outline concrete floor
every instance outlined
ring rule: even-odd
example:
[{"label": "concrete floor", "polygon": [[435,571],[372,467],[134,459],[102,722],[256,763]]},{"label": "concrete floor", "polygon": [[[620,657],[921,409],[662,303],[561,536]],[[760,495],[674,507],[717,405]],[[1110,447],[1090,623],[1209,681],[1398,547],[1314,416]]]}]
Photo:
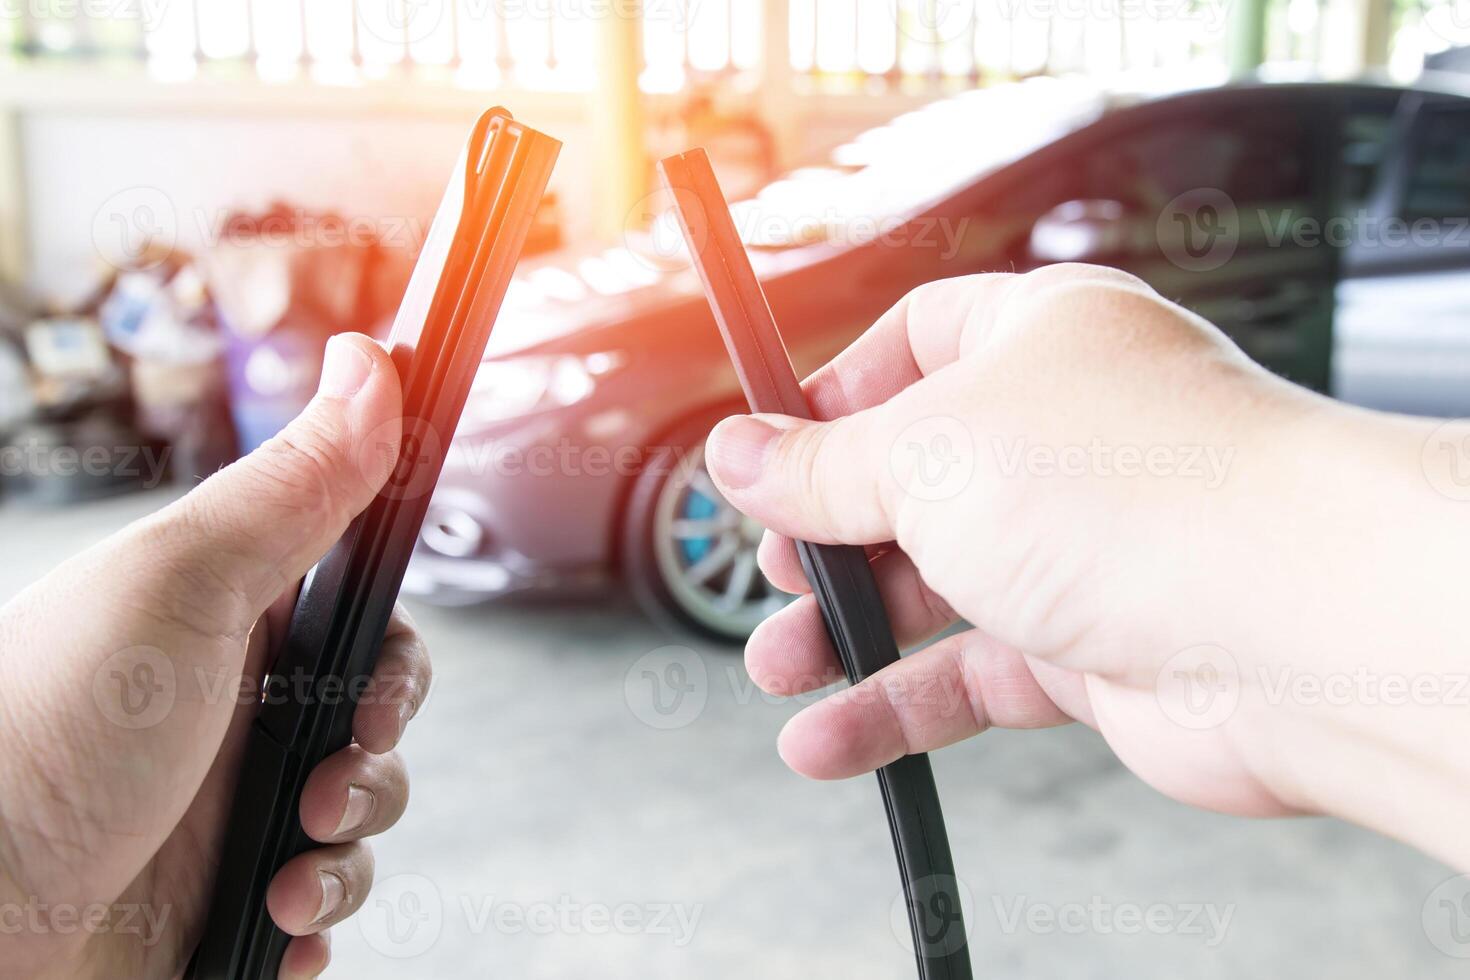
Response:
[{"label": "concrete floor", "polygon": [[[415,799],[402,823],[377,843],[379,884],[358,920],[335,929],[332,976],[346,978],[810,978],[906,978],[913,964],[892,925],[897,878],[873,780],[818,785],[794,777],[777,760],[773,737],[797,705],[769,700],[751,688],[736,655],[662,634],[618,603],[572,607],[534,604],[455,611],[414,609],[435,655],[436,689],[405,742]],[[1122,770],[1096,735],[1078,726],[1041,733],[993,733],[935,756],[960,876],[973,894],[971,946],[977,975],[989,978],[1236,978],[1241,977],[1430,978],[1463,976],[1464,965],[1434,947],[1420,919],[1432,892],[1451,872],[1401,846],[1332,821],[1246,822],[1195,812],[1161,798]],[[8,596],[56,562],[162,500],[155,495],[48,513],[0,509],[0,597]],[[687,697],[651,703],[653,677],[676,681]]]}]

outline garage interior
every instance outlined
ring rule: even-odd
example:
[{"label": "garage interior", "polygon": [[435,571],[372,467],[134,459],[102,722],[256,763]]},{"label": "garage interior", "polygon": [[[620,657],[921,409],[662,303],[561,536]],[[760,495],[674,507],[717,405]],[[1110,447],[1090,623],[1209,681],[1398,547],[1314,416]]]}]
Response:
[{"label": "garage interior", "polygon": [[[733,199],[746,199],[792,170],[839,167],[895,121],[977,91],[1081,92],[1083,99],[1302,80],[1415,86],[1427,71],[1451,92],[1470,33],[1468,0],[1075,1],[885,0],[642,0],[629,15],[595,15],[579,0],[506,5],[459,0],[434,27],[385,38],[359,2],[126,3],[82,16],[46,0],[0,11],[0,442],[13,451],[0,474],[0,599],[7,599],[74,553],[170,501],[277,430],[313,388],[324,336],[349,328],[381,335],[469,124],[494,103],[567,143],[537,226],[525,308],[568,291],[615,311],[664,274],[656,241],[653,161],[688,145],[709,145]],[[790,773],[774,751],[780,725],[814,697],[771,698],[750,683],[736,643],[684,615],[643,605],[613,543],[601,564],[582,557],[584,542],[542,538],[549,553],[432,574],[502,533],[443,497],[410,607],[435,656],[435,690],[404,742],[415,798],[401,824],[374,843],[382,902],[432,894],[432,938],[406,952],[372,908],[334,930],[331,977],[899,978],[913,971],[889,842],[870,778],[815,784]],[[1169,802],[1126,771],[1094,731],[1078,725],[1040,732],[993,732],[934,754],[957,864],[968,889],[976,973],[998,978],[1461,976],[1470,942],[1449,954],[1425,932],[1426,901],[1449,873],[1437,861],[1366,831],[1324,818],[1250,823]],[[669,652],[696,670],[698,707],[671,726],[642,699],[640,671]],[[113,332],[119,296],[161,317],[157,344]],[[1368,341],[1349,355],[1370,402],[1381,365]],[[58,465],[57,447],[86,448],[109,446],[106,466]],[[273,214],[291,230],[287,248],[257,248],[259,228]],[[1410,407],[1448,416],[1470,401],[1450,365],[1450,402]],[[564,378],[552,366],[529,401],[536,412]],[[1458,297],[1470,283],[1468,261],[1435,286]],[[335,221],[350,231],[346,243],[312,237]],[[506,322],[517,341],[541,321]],[[322,284],[356,282],[352,298]],[[626,533],[618,510],[607,541]]]}]

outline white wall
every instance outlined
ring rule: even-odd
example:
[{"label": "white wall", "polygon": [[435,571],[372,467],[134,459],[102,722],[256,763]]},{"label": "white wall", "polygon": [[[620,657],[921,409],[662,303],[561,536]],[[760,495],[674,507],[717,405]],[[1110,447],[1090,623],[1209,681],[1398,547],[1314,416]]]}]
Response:
[{"label": "white wall", "polygon": [[[279,90],[112,85],[98,78],[30,75],[21,94],[0,94],[16,115],[29,278],[44,294],[64,300],[84,295],[105,269],[104,253],[116,253],[120,221],[129,221],[141,201],[176,226],[179,245],[195,251],[228,210],[260,210],[274,201],[396,223],[429,219],[477,111],[498,101],[496,93],[467,94],[424,106],[406,99],[377,106],[373,96],[336,94],[313,87]],[[503,95],[520,117],[565,141],[554,180],[567,236],[575,240],[588,234],[598,191],[599,169],[584,101]],[[923,100],[858,98],[827,105],[796,98],[782,106],[796,121],[790,163],[819,159],[825,149]]]},{"label": "white wall", "polygon": [[[279,116],[79,112],[42,109],[23,113],[20,124],[23,181],[28,215],[29,264],[34,283],[48,295],[71,297],[88,288],[120,232],[113,222],[129,219],[138,204],[160,203],[172,212],[154,218],[175,224],[180,246],[197,251],[229,209],[262,210],[274,201],[379,220],[389,232],[406,218],[421,223],[431,217],[472,120],[418,119],[396,114],[382,118],[323,118],[318,114],[290,115],[289,108]],[[586,126],[558,124],[553,131],[569,144],[553,180],[571,233],[584,229],[595,175],[589,166]]]}]

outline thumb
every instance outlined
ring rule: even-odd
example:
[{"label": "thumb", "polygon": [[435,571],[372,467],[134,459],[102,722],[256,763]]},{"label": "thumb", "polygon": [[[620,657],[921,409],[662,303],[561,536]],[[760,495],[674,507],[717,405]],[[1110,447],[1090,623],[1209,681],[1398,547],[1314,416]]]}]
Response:
[{"label": "thumb", "polygon": [[252,622],[284,591],[301,578],[344,532],[352,519],[369,505],[396,463],[402,427],[400,381],[387,351],[369,338],[356,334],[332,336],[327,345],[318,393],[298,417],[263,446],[214,475],[157,517],[169,532],[161,535],[165,548],[179,548],[172,557],[177,565],[198,571],[182,579],[216,589],[221,584],[246,607],[237,611],[245,623]]},{"label": "thumb", "polygon": [[812,422],[779,415],[737,416],[726,419],[712,432],[707,445],[707,463],[718,488],[735,507],[777,533],[807,541],[830,544],[873,544],[894,539],[893,482],[888,472],[887,404],[827,422]]}]

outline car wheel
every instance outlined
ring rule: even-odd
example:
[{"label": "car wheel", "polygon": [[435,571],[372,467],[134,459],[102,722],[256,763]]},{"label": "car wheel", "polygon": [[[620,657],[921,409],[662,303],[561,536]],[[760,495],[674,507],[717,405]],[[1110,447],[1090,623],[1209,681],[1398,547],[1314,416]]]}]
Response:
[{"label": "car wheel", "polygon": [[773,588],[759,571],[756,553],[764,529],[735,510],[720,494],[705,468],[704,441],[721,415],[715,415],[678,429],[649,458],[631,493],[622,551],[623,565],[636,600],[654,619],[690,628],[706,636],[728,642],[743,642],[760,622],[792,599]]}]

